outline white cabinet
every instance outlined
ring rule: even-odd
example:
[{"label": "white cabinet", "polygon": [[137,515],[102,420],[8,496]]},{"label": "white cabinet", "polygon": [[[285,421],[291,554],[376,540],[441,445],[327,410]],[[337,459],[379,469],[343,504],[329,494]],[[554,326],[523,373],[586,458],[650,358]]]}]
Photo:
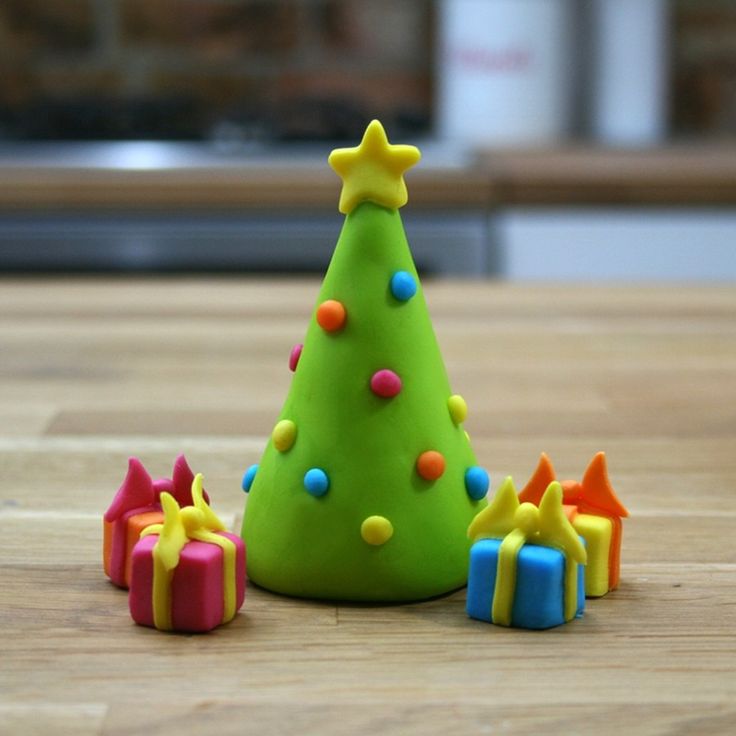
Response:
[{"label": "white cabinet", "polygon": [[493,230],[500,257],[500,276],[512,280],[596,281],[736,281],[736,209],[664,208],[650,209],[628,208],[513,208],[496,214]]}]

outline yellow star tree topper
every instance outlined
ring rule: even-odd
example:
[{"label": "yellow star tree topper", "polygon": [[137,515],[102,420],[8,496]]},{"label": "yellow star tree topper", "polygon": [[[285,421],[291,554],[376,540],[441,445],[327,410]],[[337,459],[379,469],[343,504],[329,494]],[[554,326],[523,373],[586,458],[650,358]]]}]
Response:
[{"label": "yellow star tree topper", "polygon": [[335,149],[329,157],[329,164],[344,181],[339,203],[339,212],[347,214],[363,201],[371,201],[391,209],[398,209],[407,203],[408,196],[403,173],[417,163],[421,156],[420,152],[415,146],[389,144],[384,128],[378,120],[373,120],[368,126],[359,147]]}]

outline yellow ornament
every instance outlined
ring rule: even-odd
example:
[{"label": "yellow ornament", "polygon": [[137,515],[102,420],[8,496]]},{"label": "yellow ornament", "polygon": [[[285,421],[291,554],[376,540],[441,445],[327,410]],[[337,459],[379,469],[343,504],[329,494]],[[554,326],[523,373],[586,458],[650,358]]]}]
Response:
[{"label": "yellow ornament", "polygon": [[361,535],[365,542],[374,546],[379,546],[384,544],[393,536],[393,526],[389,520],[382,516],[376,516],[366,517],[361,526]]},{"label": "yellow ornament", "polygon": [[462,395],[456,394],[449,397],[448,402],[448,408],[453,422],[458,425],[463,423],[467,419],[468,409],[467,405]]},{"label": "yellow ornament", "polygon": [[286,452],[293,446],[296,436],[296,425],[293,421],[284,419],[278,422],[274,428],[272,435],[272,440],[274,445],[279,452]]}]

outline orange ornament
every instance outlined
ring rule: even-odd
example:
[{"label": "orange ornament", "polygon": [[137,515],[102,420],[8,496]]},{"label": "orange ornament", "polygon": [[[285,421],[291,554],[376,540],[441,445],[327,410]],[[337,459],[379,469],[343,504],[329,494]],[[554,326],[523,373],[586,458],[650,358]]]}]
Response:
[{"label": "orange ornament", "polygon": [[417,471],[421,477],[427,480],[435,480],[443,475],[445,468],[445,460],[442,454],[434,450],[430,450],[422,453],[417,460]]},{"label": "orange ornament", "polygon": [[339,330],[344,326],[346,319],[346,310],[342,303],[336,300],[327,300],[319,305],[316,314],[316,318],[319,325],[327,332],[333,332]]}]

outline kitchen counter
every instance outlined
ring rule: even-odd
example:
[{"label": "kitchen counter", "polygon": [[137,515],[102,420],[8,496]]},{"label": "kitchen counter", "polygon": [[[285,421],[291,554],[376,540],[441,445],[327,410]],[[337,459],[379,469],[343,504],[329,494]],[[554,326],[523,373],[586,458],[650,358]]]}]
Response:
[{"label": "kitchen counter", "polygon": [[[198,145],[147,143],[112,143],[104,144],[26,145],[0,148],[0,211],[64,209],[203,210],[322,209],[332,212],[339,190],[338,179],[324,163],[331,145],[219,152]],[[413,207],[432,209],[482,209],[520,205],[630,204],[659,205],[731,205],[736,203],[736,146],[727,144],[674,146],[650,150],[619,150],[584,147],[570,147],[551,150],[499,150],[472,154],[429,142],[421,146],[425,153],[423,164],[407,175]]]},{"label": "kitchen counter", "polygon": [[480,155],[477,166],[488,173],[496,188],[498,200],[504,205],[542,205],[695,206],[732,205],[736,203],[736,145],[720,144],[679,145],[652,149],[611,149],[574,146],[558,149],[525,150],[488,152]]},{"label": "kitchen counter", "polygon": [[563,477],[579,477],[595,451],[607,450],[612,483],[632,514],[624,523],[621,587],[603,599],[590,601],[584,618],[548,632],[508,630],[469,619],[464,612],[465,590],[424,603],[380,607],[291,600],[249,585],[244,608],[232,623],[204,636],[168,635],[133,625],[125,594],[105,581],[101,562],[101,517],[124,475],[128,455],[138,455],[155,476],[168,474],[175,455],[183,450],[195,470],[203,472],[216,509],[232,529],[239,529],[244,497],[239,487],[243,470],[258,459],[289,386],[288,351],[302,337],[318,288],[317,280],[6,280],[0,281],[0,518],[2,655],[0,659],[0,733],[102,734],[455,733],[726,733],[736,717],[736,563],[732,531],[736,515],[736,294],[729,288],[514,287],[488,283],[429,281],[424,287],[453,386],[470,404],[467,425],[479,461],[490,470],[494,490],[507,473],[524,484],[544,449]]},{"label": "kitchen counter", "polygon": [[[67,209],[93,211],[99,210],[174,211],[322,210],[332,212],[339,197],[339,179],[327,164],[327,156],[334,143],[238,149],[229,152],[198,144],[143,142],[114,142],[78,144],[27,144],[0,147],[0,211]],[[421,208],[482,208],[490,206],[492,185],[485,173],[477,169],[467,152],[448,149],[429,142],[424,147],[424,164],[411,175],[412,198]]]}]

